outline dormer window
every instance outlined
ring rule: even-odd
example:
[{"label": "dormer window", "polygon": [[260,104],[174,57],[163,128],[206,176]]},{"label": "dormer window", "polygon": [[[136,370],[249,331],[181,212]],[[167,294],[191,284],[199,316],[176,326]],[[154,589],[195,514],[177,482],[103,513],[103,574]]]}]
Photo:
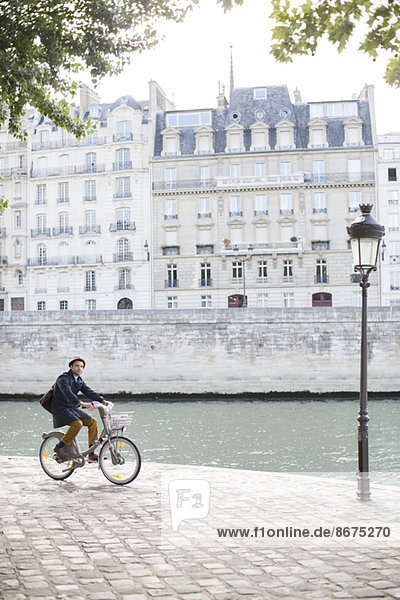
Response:
[{"label": "dormer window", "polygon": [[161,155],[164,156],[175,156],[181,154],[180,149],[180,136],[181,134],[179,130],[172,128],[167,128],[161,132],[162,137],[163,141],[163,147]]},{"label": "dormer window", "polygon": [[213,129],[209,127],[200,127],[195,130],[196,145],[194,153],[197,154],[209,154],[214,153],[213,142]]},{"label": "dormer window", "polygon": [[102,113],[101,107],[98,105],[91,105],[89,109],[89,113],[90,117],[95,118],[100,118]]},{"label": "dormer window", "polygon": [[269,126],[264,123],[258,122],[250,126],[252,143],[251,144],[250,151],[261,151],[270,150],[269,141]]},{"label": "dormer window", "polygon": [[226,145],[225,152],[241,152],[245,151],[243,139],[244,130],[243,126],[234,123],[230,125],[226,128]]},{"label": "dormer window", "polygon": [[285,120],[279,122],[276,126],[277,135],[277,139],[276,150],[282,150],[293,149],[295,148],[294,137],[294,132],[295,126],[292,122]]},{"label": "dormer window", "polygon": [[362,130],[363,120],[356,118],[350,118],[343,122],[344,130],[344,146],[363,146],[364,142],[362,138]]},{"label": "dormer window", "polygon": [[314,119],[308,123],[309,133],[309,139],[308,148],[323,148],[328,146],[327,139],[327,123],[320,119]]}]

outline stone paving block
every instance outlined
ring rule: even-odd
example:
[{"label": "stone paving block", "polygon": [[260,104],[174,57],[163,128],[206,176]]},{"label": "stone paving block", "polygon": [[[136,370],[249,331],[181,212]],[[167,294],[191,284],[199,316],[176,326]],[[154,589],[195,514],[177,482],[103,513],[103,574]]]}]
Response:
[{"label": "stone paving block", "polygon": [[388,597],[393,598],[400,598],[400,587],[396,588],[390,589],[385,590]]}]

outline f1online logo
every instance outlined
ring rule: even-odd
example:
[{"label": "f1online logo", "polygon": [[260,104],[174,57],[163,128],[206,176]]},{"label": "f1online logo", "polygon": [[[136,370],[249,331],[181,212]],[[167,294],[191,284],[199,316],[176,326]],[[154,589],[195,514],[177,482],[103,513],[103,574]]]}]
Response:
[{"label": "f1online logo", "polygon": [[210,501],[210,483],[204,480],[181,479],[177,480],[172,480],[169,484],[169,496],[171,515],[172,531],[178,531],[181,522],[188,519],[200,519],[206,517],[209,511]]}]

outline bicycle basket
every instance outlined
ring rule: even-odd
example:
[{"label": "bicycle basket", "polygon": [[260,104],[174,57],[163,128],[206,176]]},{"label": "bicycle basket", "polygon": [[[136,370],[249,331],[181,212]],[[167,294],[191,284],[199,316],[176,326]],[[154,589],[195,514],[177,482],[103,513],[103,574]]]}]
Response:
[{"label": "bicycle basket", "polygon": [[127,427],[131,424],[132,420],[131,416],[130,416],[126,414],[116,414],[111,416],[110,421],[110,426],[111,430],[116,430],[121,429]]}]

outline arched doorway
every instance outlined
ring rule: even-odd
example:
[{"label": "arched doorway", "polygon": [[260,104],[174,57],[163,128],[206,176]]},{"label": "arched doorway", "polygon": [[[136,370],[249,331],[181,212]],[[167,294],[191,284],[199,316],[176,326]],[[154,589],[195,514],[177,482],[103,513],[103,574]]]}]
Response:
[{"label": "arched doorway", "polygon": [[132,300],[131,300],[128,298],[122,298],[118,301],[117,308],[118,309],[133,309],[133,305]]},{"label": "arched doorway", "polygon": [[324,292],[320,293],[314,293],[312,296],[312,306],[315,307],[331,307],[332,305],[332,294]]}]

